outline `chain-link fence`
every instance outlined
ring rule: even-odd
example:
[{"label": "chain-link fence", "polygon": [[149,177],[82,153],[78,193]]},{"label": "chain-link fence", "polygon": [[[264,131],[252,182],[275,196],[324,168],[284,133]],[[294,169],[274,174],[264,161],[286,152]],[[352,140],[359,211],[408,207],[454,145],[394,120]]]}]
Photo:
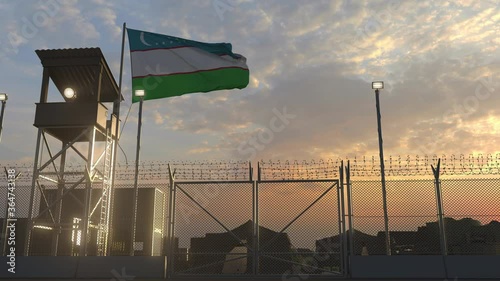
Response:
[{"label": "chain-link fence", "polygon": [[[439,254],[439,237],[438,233],[427,234],[426,224],[436,222],[437,215],[434,186],[434,180],[386,180],[389,233],[391,240],[391,249],[393,254]],[[354,253],[360,255],[365,246],[369,255],[386,255],[382,189],[381,181],[352,181],[353,231],[352,235],[353,239]],[[428,244],[437,246],[437,248],[429,247]]]},{"label": "chain-link fence", "polygon": [[199,275],[205,274],[209,275],[224,274],[252,274],[254,235],[253,182],[199,182],[193,183],[175,182],[175,204],[173,216],[174,222],[174,238],[172,242],[173,254],[173,265],[172,272],[178,275],[194,274]]},{"label": "chain-link fence", "polygon": [[448,253],[454,255],[500,255],[500,179],[442,179],[441,183],[443,198],[443,206],[445,218],[445,227]]},{"label": "chain-link fence", "polygon": [[266,181],[258,182],[258,196],[259,252],[259,274],[325,274],[335,275],[341,273],[342,245],[341,238],[342,228],[340,224],[339,203],[340,198],[338,193],[339,183],[335,180],[290,180],[286,181]]},{"label": "chain-link fence", "polygon": [[[177,202],[175,242],[178,272],[192,273],[225,272],[242,272],[241,265],[245,259],[245,274],[249,264],[263,273],[277,273],[278,269],[266,269],[266,265],[278,261],[310,270],[334,271],[339,266],[337,261],[329,260],[327,265],[320,263],[313,267],[304,265],[314,261],[314,255],[323,251],[318,243],[325,242],[336,247],[326,247],[333,255],[342,246],[335,241],[338,234],[338,205],[330,193],[282,232],[290,242],[290,251],[284,252],[267,250],[261,240],[263,255],[257,267],[253,256],[254,238],[244,234],[239,241],[233,237],[224,242],[230,250],[205,252],[191,249],[194,241],[237,229],[244,229],[248,223],[255,229],[264,229],[279,233],[306,203],[326,187],[317,182],[327,179],[338,179],[341,161],[286,162],[259,162],[258,181],[278,183],[259,183],[258,198],[254,196],[253,166],[246,162],[172,163],[172,170],[176,170],[176,179],[184,181],[197,180],[199,185],[179,182],[184,192],[177,190]],[[440,179],[446,247],[448,255],[500,255],[500,179],[498,175],[498,155],[482,157],[449,157],[442,162],[441,172],[448,177]],[[439,216],[435,182],[428,171],[435,158],[407,159],[399,157],[387,159],[388,179],[386,183],[389,233],[392,255],[438,255],[442,253]],[[386,255],[382,188],[375,159],[359,158],[351,165],[352,211],[352,229],[347,229],[346,236],[352,240],[352,254]],[[167,251],[167,230],[169,194],[167,164],[163,162],[141,163],[140,168],[136,242],[134,246],[136,255],[165,255]],[[132,211],[133,165],[118,165],[117,180],[113,195],[107,255],[130,255],[130,231],[133,219]],[[54,251],[54,230],[49,227],[57,211],[55,204],[45,211],[57,198],[57,184],[43,179],[35,187],[33,217],[40,216],[34,226],[30,255],[52,255]],[[61,210],[61,225],[57,250],[57,255],[78,255],[81,242],[81,226],[84,197],[84,184],[77,184],[73,192],[65,197]],[[16,250],[20,256],[23,250],[31,191],[31,171],[29,166],[15,165],[15,170],[22,173],[15,186]],[[90,239],[88,255],[96,254],[97,226],[101,188],[98,183],[92,186],[91,198]],[[7,179],[0,183],[0,210],[3,238],[7,237],[6,220],[9,202]],[[66,183],[75,182],[83,175],[70,172],[82,169],[68,165]],[[220,223],[213,219],[206,211],[220,219]],[[257,208],[253,207],[252,200],[256,200]],[[190,196],[200,203],[195,205]],[[208,260],[218,265],[208,265]]]},{"label": "chain-link fence", "polygon": [[[454,255],[500,255],[500,179],[469,179],[444,179],[440,181],[442,192],[444,226],[447,249],[447,254]],[[431,179],[421,179],[417,180],[386,180],[388,221],[392,255],[438,255],[442,253],[439,220],[437,206],[435,181]],[[353,250],[355,255],[367,254],[372,255],[386,255],[384,220],[382,197],[382,187],[380,181],[363,181],[353,180],[352,184],[353,224],[353,234],[349,234],[353,240]]]}]

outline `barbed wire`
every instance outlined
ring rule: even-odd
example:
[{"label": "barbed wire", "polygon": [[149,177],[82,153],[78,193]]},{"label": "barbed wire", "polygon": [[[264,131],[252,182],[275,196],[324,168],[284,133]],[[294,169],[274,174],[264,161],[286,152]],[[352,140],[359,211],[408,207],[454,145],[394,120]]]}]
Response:
[{"label": "barbed wire", "polygon": [[171,169],[175,172],[175,181],[184,180],[197,180],[220,181],[224,180],[247,181],[251,180],[251,167],[249,162],[243,161],[202,161],[198,162],[170,162]]},{"label": "barbed wire", "polygon": [[291,161],[260,161],[259,164],[260,171],[259,178],[262,180],[281,180],[300,179],[304,180],[315,179],[333,179],[338,178],[340,165],[342,159],[329,159],[329,160]]},{"label": "barbed wire", "polygon": [[[436,165],[439,159],[441,159],[441,175],[496,175],[500,174],[500,153],[498,154],[488,154],[466,155],[462,154],[458,156],[437,155],[391,156],[387,157],[384,162],[386,176],[402,177],[413,176],[433,176],[431,165]],[[339,174],[339,168],[342,162],[346,165],[349,160],[351,177],[376,177],[380,176],[380,163],[379,156],[363,157],[351,157],[323,160],[299,161],[263,161],[259,162],[260,170],[260,176],[262,180],[303,179],[327,179],[338,178]]]},{"label": "barbed wire", "polygon": [[[390,156],[385,159],[385,172],[387,177],[394,176],[400,177],[411,176],[432,176],[431,164],[436,166],[438,159],[441,159],[441,175],[500,175],[500,153],[497,154],[441,155],[423,155]],[[300,161],[296,160],[278,161],[259,161],[260,177],[263,180],[304,179],[333,179],[339,177],[339,168],[343,162],[345,166],[349,160],[351,171],[351,177],[355,178],[380,176],[380,162],[378,156],[364,156],[360,157],[351,157],[323,160]],[[141,161],[139,165],[139,181],[169,181],[168,170],[169,163],[177,181],[222,181],[226,180],[246,181],[251,179],[251,168],[250,163],[245,161],[218,160],[220,161]],[[129,181],[134,179],[135,173],[135,163],[117,163],[115,181]],[[33,166],[25,163],[14,163],[3,166],[9,169],[14,169],[21,174],[17,180],[21,182],[32,182]],[[80,178],[85,170],[85,165],[71,163],[67,163],[65,167],[65,179]],[[50,173],[56,171],[49,165],[44,171]]]},{"label": "barbed wire", "polygon": [[[449,156],[445,155],[434,155],[430,156],[426,155],[422,157],[418,155],[413,156],[390,156],[384,161],[385,167],[385,172],[387,176],[416,176],[433,175],[431,165],[436,166],[439,158],[441,161],[441,175],[496,175],[500,174],[500,153],[498,154],[479,154],[475,155],[471,154],[467,155],[461,154],[457,156],[453,154]],[[350,161],[351,165],[351,176],[380,176],[380,162],[378,157],[366,158],[368,157],[355,158]]]},{"label": "barbed wire", "polygon": [[[172,171],[175,171],[175,179],[179,181],[197,180],[200,181],[221,181],[228,180],[243,181],[250,180],[250,170],[249,162],[243,161],[194,161],[190,162],[186,161],[141,161],[139,164],[139,180],[146,181],[169,181],[168,166],[170,164]],[[126,164],[122,163],[117,163],[116,167],[115,181],[122,181],[133,180],[135,176],[135,163],[130,163]],[[14,163],[4,166],[9,169],[15,169],[17,173],[22,172],[17,181],[20,182],[31,182],[33,174],[33,165]],[[85,165],[80,164],[76,165],[68,162],[65,167],[65,181],[76,180],[83,175],[86,170]],[[44,174],[56,173],[52,166],[47,166],[44,170]],[[53,174],[52,179],[58,176]]]}]

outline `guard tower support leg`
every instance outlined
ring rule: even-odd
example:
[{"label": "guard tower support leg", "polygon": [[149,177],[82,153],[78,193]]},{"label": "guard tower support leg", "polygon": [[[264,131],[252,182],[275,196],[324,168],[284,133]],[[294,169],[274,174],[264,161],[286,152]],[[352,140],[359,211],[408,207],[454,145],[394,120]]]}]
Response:
[{"label": "guard tower support leg", "polygon": [[[33,207],[35,191],[36,182],[38,179],[38,162],[40,151],[41,140],[42,134],[42,129],[38,128],[37,138],[35,152],[31,190],[29,202],[29,208],[28,213],[26,233],[24,247],[24,256],[28,256],[29,254],[31,238],[33,224],[32,220],[33,214]],[[40,103],[46,103],[48,96],[48,91],[50,79],[50,70],[44,67],[43,69],[41,89],[40,99]]]},{"label": "guard tower support leg", "polygon": [[35,155],[34,160],[32,181],[29,205],[26,233],[24,247],[24,256],[28,256],[30,251],[31,236],[32,232],[33,224],[32,217],[33,219],[33,214],[35,190],[36,182],[38,178],[38,162],[40,151],[41,138],[42,134],[42,129],[38,129],[36,147]]},{"label": "guard tower support leg", "polygon": [[93,173],[93,159],[95,140],[95,134],[96,130],[95,127],[90,127],[88,132],[89,136],[88,149],[88,155],[87,162],[88,172],[86,184],[85,188],[84,209],[82,217],[82,231],[80,249],[79,256],[86,256],[87,252],[87,248],[89,235],[89,215],[91,200],[92,179]]},{"label": "guard tower support leg", "polygon": [[62,200],[62,196],[64,192],[65,186],[64,174],[65,170],[66,152],[65,148],[67,143],[63,141],[62,145],[62,149],[63,153],[61,154],[59,172],[58,179],[57,200],[58,202],[56,206],[55,215],[55,224],[53,228],[52,246],[51,253],[52,256],[58,256],[58,248],[59,236],[61,232],[61,215],[63,202]]}]

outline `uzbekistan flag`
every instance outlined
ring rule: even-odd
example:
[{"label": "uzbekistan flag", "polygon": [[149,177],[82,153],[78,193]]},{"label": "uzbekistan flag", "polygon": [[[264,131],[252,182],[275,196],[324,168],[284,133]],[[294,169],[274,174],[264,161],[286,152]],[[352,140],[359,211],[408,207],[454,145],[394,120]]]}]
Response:
[{"label": "uzbekistan flag", "polygon": [[[140,89],[145,90],[144,100],[163,98],[198,92],[207,92],[224,89],[245,88],[249,82],[249,70],[246,64],[246,58],[232,52],[232,45],[228,43],[204,43],[170,36],[131,29],[127,29],[131,55],[132,77],[132,86],[134,91]],[[141,100],[133,95],[132,102]]]}]

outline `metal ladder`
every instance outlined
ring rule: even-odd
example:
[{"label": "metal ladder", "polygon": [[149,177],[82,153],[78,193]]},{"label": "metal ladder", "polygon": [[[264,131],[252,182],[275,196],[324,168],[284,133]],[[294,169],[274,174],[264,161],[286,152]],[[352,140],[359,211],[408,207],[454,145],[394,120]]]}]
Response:
[{"label": "metal ladder", "polygon": [[109,197],[112,181],[111,176],[112,178],[113,162],[113,155],[114,143],[111,132],[110,127],[106,131],[106,143],[105,152],[104,167],[102,185],[101,207],[98,227],[97,240],[97,256],[105,256],[107,251],[107,241],[109,230],[109,214],[110,212]]}]

